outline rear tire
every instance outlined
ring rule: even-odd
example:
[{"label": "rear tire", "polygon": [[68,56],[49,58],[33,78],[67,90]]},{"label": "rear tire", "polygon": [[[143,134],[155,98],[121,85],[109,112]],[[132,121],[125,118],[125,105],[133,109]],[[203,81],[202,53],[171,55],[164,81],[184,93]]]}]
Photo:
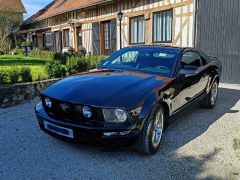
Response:
[{"label": "rear tire", "polygon": [[163,133],[165,129],[165,120],[164,111],[163,107],[159,105],[160,106],[157,106],[149,116],[146,121],[140,134],[137,143],[137,147],[139,152],[143,154],[148,155],[153,154],[157,152],[161,143]]},{"label": "rear tire", "polygon": [[208,109],[212,109],[215,105],[217,100],[218,94],[218,81],[216,80],[214,80],[213,84],[208,94],[205,98],[203,102],[203,107]]}]

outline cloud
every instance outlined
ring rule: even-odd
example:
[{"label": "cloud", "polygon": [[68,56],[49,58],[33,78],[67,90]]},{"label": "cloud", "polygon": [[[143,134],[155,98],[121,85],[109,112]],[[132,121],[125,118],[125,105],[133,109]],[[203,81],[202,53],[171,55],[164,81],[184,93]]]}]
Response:
[{"label": "cloud", "polygon": [[52,2],[52,0],[39,0],[41,1],[35,0],[22,0],[23,3],[26,9],[27,13],[27,14],[24,15],[24,19],[26,19],[31,16],[44,7],[48,4]]}]

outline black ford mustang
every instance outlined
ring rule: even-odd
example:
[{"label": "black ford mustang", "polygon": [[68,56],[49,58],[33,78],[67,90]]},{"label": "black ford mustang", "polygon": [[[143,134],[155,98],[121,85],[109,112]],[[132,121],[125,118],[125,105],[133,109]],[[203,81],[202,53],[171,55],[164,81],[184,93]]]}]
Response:
[{"label": "black ford mustang", "polygon": [[217,99],[219,79],[221,72],[221,63],[215,58],[207,56],[203,52],[190,48],[183,48],[160,46],[140,46],[125,48],[117,52],[106,60],[101,62],[100,66],[97,70],[80,74],[61,80],[43,91],[41,95],[42,102],[36,105],[35,111],[40,126],[42,130],[50,134],[61,137],[78,141],[83,140],[93,141],[110,140],[116,142],[126,139],[130,142],[134,142],[137,146],[140,152],[147,154],[155,153],[158,149],[162,138],[163,133],[169,124],[191,109],[199,105],[202,105],[207,108],[213,108]]}]

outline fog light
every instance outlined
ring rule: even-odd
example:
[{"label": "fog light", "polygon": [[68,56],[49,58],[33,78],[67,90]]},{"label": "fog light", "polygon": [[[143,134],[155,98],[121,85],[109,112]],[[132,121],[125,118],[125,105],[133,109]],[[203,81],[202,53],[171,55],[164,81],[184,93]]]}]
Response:
[{"label": "fog light", "polygon": [[83,109],[83,115],[87,118],[91,118],[92,116],[92,112],[90,107],[86,106],[84,106]]},{"label": "fog light", "polygon": [[123,136],[128,134],[132,131],[123,131],[121,132],[104,132],[103,135],[106,136],[114,136],[118,135]]},{"label": "fog light", "polygon": [[102,134],[104,134],[104,136],[111,136],[118,135],[118,132],[106,132]]}]

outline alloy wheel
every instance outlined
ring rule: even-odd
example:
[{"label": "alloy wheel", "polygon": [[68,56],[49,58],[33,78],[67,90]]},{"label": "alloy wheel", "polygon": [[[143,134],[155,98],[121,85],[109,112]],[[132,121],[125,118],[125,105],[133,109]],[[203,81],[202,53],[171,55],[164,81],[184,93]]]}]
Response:
[{"label": "alloy wheel", "polygon": [[159,111],[155,117],[154,122],[153,120],[152,135],[152,144],[155,149],[159,144],[161,140],[163,132],[163,123],[164,119],[163,121],[164,116],[162,111]]},{"label": "alloy wheel", "polygon": [[218,92],[218,86],[217,82],[214,82],[214,83],[211,89],[210,95],[210,99],[211,105],[214,105],[216,103]]}]

